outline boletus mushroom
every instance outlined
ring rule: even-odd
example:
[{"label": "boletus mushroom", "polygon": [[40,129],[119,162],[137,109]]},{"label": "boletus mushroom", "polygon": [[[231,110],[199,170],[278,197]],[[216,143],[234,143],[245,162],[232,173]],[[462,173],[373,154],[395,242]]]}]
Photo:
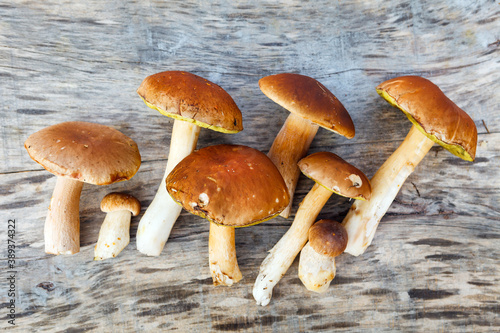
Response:
[{"label": "boletus mushroom", "polygon": [[230,286],[239,281],[242,277],[237,261],[235,245],[235,227],[243,227],[257,224],[277,216],[288,204],[289,198],[285,183],[276,167],[266,155],[250,147],[234,145],[217,145],[204,148],[192,153],[181,161],[166,178],[166,186],[169,194],[189,212],[202,217],[210,221],[209,241],[209,262],[214,285],[223,285]]},{"label": "boletus mushroom", "polygon": [[307,289],[321,294],[327,290],[336,273],[335,257],[343,253],[347,245],[348,236],[346,230],[341,223],[331,220],[320,220],[313,225],[308,231],[309,242],[301,249],[298,272],[299,278]]},{"label": "boletus mushroom", "polygon": [[173,127],[167,164],[164,176],[154,198],[139,223],[136,238],[137,248],[140,252],[150,256],[159,256],[170,234],[171,230],[181,211],[181,207],[175,203],[167,193],[165,183],[166,178],[175,165],[195,149],[201,127],[225,133],[236,133],[242,130],[242,115],[236,104],[229,94],[219,86],[199,76],[184,71],[167,71],[148,76],[141,84],[137,91],[140,96],[147,106],[158,111],[163,115],[174,119]]},{"label": "boletus mushroom", "polygon": [[333,153],[325,152],[320,152],[309,155],[298,162],[298,166],[305,175],[316,182],[300,204],[294,220],[289,229],[271,250],[260,266],[260,271],[253,288],[253,295],[258,304],[265,306],[270,302],[273,288],[285,274],[308,239],[308,231],[327,201],[333,193],[346,197],[366,200],[370,198],[371,192],[370,182],[362,172]]},{"label": "boletus mushroom", "polygon": [[282,73],[274,75],[267,76],[259,80],[260,89],[269,98],[290,112],[284,124],[273,142],[268,155],[278,168],[286,183],[290,197],[290,202],[288,206],[280,215],[285,218],[289,217],[295,190],[300,173],[297,162],[305,156],[318,130],[319,126],[343,136],[349,139],[354,137],[355,133],[354,125],[348,113],[340,101],[322,84],[313,78],[298,74]]},{"label": "boletus mushroom", "polygon": [[348,234],[348,243],[345,251],[355,256],[362,254],[371,243],[378,225],[388,209],[407,178],[436,142],[455,155],[467,161],[474,161],[477,142],[477,130],[473,120],[444,94],[437,86],[427,79],[416,76],[404,76],[388,80],[380,84],[376,89],[379,94],[392,105],[404,112],[413,125],[403,142],[378,170],[371,180],[373,193],[370,202],[355,201],[343,222]]},{"label": "boletus mushroom", "polygon": [[130,231],[131,215],[135,216],[139,215],[141,208],[140,202],[136,198],[129,194],[112,192],[108,194],[102,199],[100,207],[103,212],[107,213],[100,230],[98,240],[94,250],[94,260],[102,260],[115,257],[129,244],[130,238]]},{"label": "boletus mushroom", "polygon": [[130,138],[117,130],[107,126],[94,123],[82,122],[65,122],[47,127],[29,136],[25,143],[25,147],[32,159],[38,163],[47,170],[57,176],[57,181],[50,204],[44,230],[45,246],[45,252],[52,254],[74,254],[80,251],[80,233],[79,200],[84,182],[97,185],[106,185],[129,179],[134,176],[141,164],[141,157],[136,143]]}]

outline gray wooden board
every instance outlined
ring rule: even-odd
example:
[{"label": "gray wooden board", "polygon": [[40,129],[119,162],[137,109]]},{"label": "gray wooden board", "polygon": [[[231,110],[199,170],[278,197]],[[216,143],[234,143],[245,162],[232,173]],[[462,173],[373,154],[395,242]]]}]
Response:
[{"label": "gray wooden board", "polygon": [[[0,3],[0,138],[0,185],[2,277],[1,304],[7,306],[7,220],[16,219],[16,327],[7,324],[7,308],[1,307],[1,327],[27,331],[112,332],[170,330],[199,332],[204,331],[388,331],[491,332],[500,330],[499,306],[500,136],[500,5],[495,1],[261,1],[245,2],[223,1],[131,1],[39,2],[14,0]],[[144,105],[134,91],[145,76],[161,71],[178,69],[193,72],[221,85],[231,94],[243,112],[245,131],[230,136],[202,129],[198,147],[221,143],[247,144],[266,153],[288,113],[261,94],[257,82],[263,76],[280,72],[296,72],[317,78],[341,100],[350,113],[356,126],[356,138],[349,140],[320,129],[309,151],[332,150],[371,176],[403,139],[410,126],[403,115],[376,95],[374,87],[385,79],[409,73],[428,77],[473,118],[478,128],[479,140],[476,163],[463,162],[436,145],[411,175],[380,225],[373,244],[362,257],[343,255],[337,261],[338,274],[327,294],[319,295],[306,291],[297,276],[297,260],[276,288],[270,306],[257,307],[250,292],[265,254],[286,231],[300,202],[313,184],[305,176],[300,178],[290,220],[277,218],[253,227],[237,230],[237,252],[244,279],[233,288],[212,287],[207,260],[208,223],[183,211],[160,258],[145,257],[135,250],[135,234],[140,216],[132,219],[132,242],[114,261],[92,262],[93,249],[104,215],[99,209],[99,201],[108,191],[125,191],[139,197],[145,209],[152,199],[166,164],[172,122]],[[143,164],[133,180],[104,187],[84,185],[80,206],[82,252],[73,256],[49,256],[43,252],[43,225],[55,178],[30,159],[22,145],[28,135],[44,127],[67,120],[89,120],[112,126],[135,139],[141,150]],[[351,204],[347,199],[332,197],[319,217],[341,220]]]}]

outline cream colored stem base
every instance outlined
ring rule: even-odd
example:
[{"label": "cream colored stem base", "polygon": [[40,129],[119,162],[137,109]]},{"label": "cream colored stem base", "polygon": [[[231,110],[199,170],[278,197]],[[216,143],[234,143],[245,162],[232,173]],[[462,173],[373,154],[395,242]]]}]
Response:
[{"label": "cream colored stem base", "polygon": [[49,208],[44,230],[45,246],[45,252],[51,254],[59,255],[60,254],[74,254],[80,252],[80,230],[79,207],[80,197],[83,185],[83,182],[62,177],[57,177],[56,185],[54,189]]},{"label": "cream colored stem base", "polygon": [[197,125],[181,120],[174,120],[170,150],[166,169],[159,188],[153,200],[143,216],[138,226],[137,236],[137,249],[142,253],[151,256],[159,256],[170,234],[171,230],[181,211],[182,207],[171,198],[166,189],[166,178],[174,167],[183,159],[194,151],[198,140],[200,129]]},{"label": "cream colored stem base", "polygon": [[107,213],[100,230],[97,244],[96,244],[94,252],[94,260],[102,260],[115,257],[129,244],[130,238],[130,232],[131,212],[127,210],[116,211]]},{"label": "cream colored stem base", "polygon": [[259,274],[255,282],[253,290],[253,295],[258,304],[264,306],[270,302],[273,288],[285,274],[302,248],[308,240],[308,231],[316,219],[319,213],[333,192],[326,189],[319,184],[315,184],[300,205],[294,220],[288,231],[269,252],[260,267]]},{"label": "cream colored stem base", "polygon": [[335,258],[319,254],[312,248],[308,242],[302,249],[300,256],[298,272],[299,278],[307,289],[314,292],[321,293],[326,292],[331,282],[334,278],[336,273]]},{"label": "cream colored stem base", "polygon": [[349,253],[355,256],[362,254],[371,243],[378,225],[380,221],[387,211],[405,181],[419,163],[431,148],[434,143],[424,135],[413,125],[410,131],[403,142],[398,148],[386,161],[371,179],[372,193],[370,201],[356,200],[353,204],[343,222],[348,234],[348,243],[345,252]]},{"label": "cream colored stem base", "polygon": [[241,280],[242,276],[237,261],[235,245],[235,230],[231,227],[221,226],[214,223],[210,223],[209,240],[209,263],[214,286],[220,285],[231,286]]},{"label": "cream colored stem base", "polygon": [[276,137],[270,150],[268,156],[278,168],[287,186],[290,197],[289,205],[281,212],[280,216],[288,219],[291,209],[295,190],[300,174],[300,170],[297,165],[298,161],[305,156],[318,130],[319,126],[299,116],[290,114]]}]

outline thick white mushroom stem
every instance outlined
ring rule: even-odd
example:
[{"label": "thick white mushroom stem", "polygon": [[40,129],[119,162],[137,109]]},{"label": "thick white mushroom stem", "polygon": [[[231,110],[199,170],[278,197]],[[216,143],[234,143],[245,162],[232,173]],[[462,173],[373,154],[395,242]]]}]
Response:
[{"label": "thick white mushroom stem", "polygon": [[209,263],[214,286],[220,285],[231,286],[241,280],[242,276],[237,261],[235,245],[235,231],[233,227],[221,226],[214,223],[210,223],[209,240]]},{"label": "thick white mushroom stem", "polygon": [[302,248],[299,263],[298,274],[301,281],[308,290],[319,293],[323,293],[327,291],[330,284],[334,278],[336,273],[335,258],[320,254],[313,249],[309,242]]},{"label": "thick white mushroom stem", "polygon": [[169,154],[166,169],[160,185],[153,200],[143,216],[139,224],[136,238],[137,248],[140,252],[149,256],[159,256],[170,235],[171,230],[181,211],[182,207],[173,200],[168,193],[166,187],[166,178],[173,168],[183,159],[194,151],[197,143],[200,130],[200,127],[190,122],[179,120],[174,120]]},{"label": "thick white mushroom stem", "polygon": [[300,174],[300,170],[296,163],[305,156],[318,130],[319,126],[301,117],[291,113],[286,120],[280,131],[276,137],[270,150],[268,156],[278,168],[287,186],[290,198],[289,205],[279,215],[288,219],[293,201],[293,197]]},{"label": "thick white mushroom stem", "polygon": [[119,211],[108,212],[104,220],[99,233],[98,241],[95,247],[94,254],[94,260],[102,260],[115,257],[129,244],[130,238],[130,232],[131,212],[128,210],[117,210]]},{"label": "thick white mushroom stem", "polygon": [[80,252],[80,231],[79,204],[83,183],[79,181],[63,177],[57,177],[56,183],[50,203],[44,229],[45,247],[45,252],[51,254],[59,255],[60,254],[74,254]]},{"label": "thick white mushroom stem", "polygon": [[308,230],[313,224],[321,210],[333,192],[316,183],[300,204],[294,220],[289,229],[271,250],[260,266],[259,274],[255,282],[253,290],[253,295],[258,304],[264,306],[270,303],[273,288],[285,274],[288,269],[292,264],[295,258],[308,240]]},{"label": "thick white mushroom stem", "polygon": [[435,143],[422,134],[414,124],[402,144],[397,149],[378,170],[371,180],[372,193],[370,201],[356,200],[353,204],[343,222],[348,234],[348,243],[345,252],[355,256],[361,255],[371,243],[378,225],[380,221],[388,209],[405,181],[419,163]]}]

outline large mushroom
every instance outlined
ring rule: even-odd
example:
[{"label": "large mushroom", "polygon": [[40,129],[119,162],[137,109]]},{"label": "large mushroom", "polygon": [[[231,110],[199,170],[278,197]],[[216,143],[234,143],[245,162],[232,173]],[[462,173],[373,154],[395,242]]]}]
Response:
[{"label": "large mushroom", "polygon": [[107,213],[101,227],[96,245],[94,251],[94,260],[102,260],[115,257],[129,244],[130,238],[130,229],[131,217],[139,215],[141,208],[140,201],[131,195],[123,193],[112,192],[108,194],[102,199],[100,207],[103,212]]},{"label": "large mushroom", "polygon": [[345,252],[357,256],[363,253],[371,243],[378,225],[407,178],[436,142],[455,155],[467,161],[474,161],[477,142],[477,130],[473,120],[461,109],[450,100],[437,86],[427,79],[416,76],[402,76],[383,82],[376,89],[378,93],[392,105],[404,112],[413,125],[404,141],[379,169],[371,180],[373,192],[370,202],[355,201],[343,222],[348,232],[348,242]]},{"label": "large mushroom", "polygon": [[181,207],[174,202],[166,191],[165,179],[178,162],[191,153],[195,149],[201,127],[225,133],[237,133],[243,129],[241,112],[229,94],[219,86],[199,76],[184,71],[168,71],[149,76],[143,81],[137,91],[147,106],[158,111],[163,115],[174,119],[170,147],[167,164],[164,176],[153,200],[142,217],[138,226],[136,242],[138,251],[150,256],[159,256],[170,234],[171,230],[181,211]]},{"label": "large mushroom", "polygon": [[371,192],[370,182],[362,172],[333,153],[325,152],[320,152],[309,155],[298,162],[298,166],[305,175],[316,182],[300,204],[294,220],[289,229],[270,251],[260,266],[260,270],[253,289],[253,295],[258,304],[264,306],[268,304],[272,296],[272,291],[274,287],[284,275],[308,240],[308,231],[316,219],[322,208],[333,193],[346,197],[364,200],[370,198]]},{"label": "large mushroom", "polygon": [[354,125],[348,113],[340,101],[322,84],[313,78],[298,74],[282,73],[265,77],[259,80],[259,86],[263,93],[272,100],[289,111],[290,113],[274,141],[268,154],[269,158],[275,163],[283,177],[287,186],[290,197],[290,203],[280,215],[285,218],[289,216],[295,190],[300,173],[297,162],[305,156],[318,130],[319,126],[343,136],[349,139],[354,137],[355,133]]},{"label": "large mushroom", "polygon": [[308,231],[309,242],[301,249],[298,272],[299,278],[307,289],[321,294],[327,290],[336,273],[335,258],[343,253],[347,245],[348,237],[346,229],[338,222],[331,220],[320,220],[313,225]]},{"label": "large mushroom", "polygon": [[230,286],[240,280],[242,276],[237,263],[234,234],[234,228],[252,225],[268,220],[278,215],[288,204],[289,198],[285,184],[278,170],[266,155],[250,147],[233,145],[217,145],[204,148],[189,155],[178,164],[167,177],[166,182],[167,189],[172,198],[191,213],[203,217],[210,221],[209,241],[209,262],[214,285],[225,285]]},{"label": "large mushroom", "polygon": [[110,127],[94,123],[82,122],[65,122],[47,127],[31,135],[25,142],[25,146],[31,158],[47,170],[57,176],[57,181],[50,203],[44,231],[45,243],[45,252],[52,254],[73,254],[80,251],[80,234],[79,201],[82,188],[84,182],[97,185],[106,185],[129,179],[134,176],[141,164],[141,157],[136,143],[129,137]]}]

